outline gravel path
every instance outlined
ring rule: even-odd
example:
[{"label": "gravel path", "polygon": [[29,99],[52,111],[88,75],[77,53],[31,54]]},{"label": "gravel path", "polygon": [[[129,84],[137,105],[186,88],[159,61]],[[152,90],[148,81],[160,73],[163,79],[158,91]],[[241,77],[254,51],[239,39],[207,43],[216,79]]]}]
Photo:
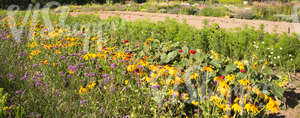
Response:
[{"label": "gravel path", "polygon": [[184,15],[172,14],[152,13],[139,12],[121,11],[100,11],[98,12],[72,12],[71,15],[88,14],[96,14],[100,16],[100,18],[104,19],[109,17],[110,16],[114,16],[118,15],[123,19],[134,21],[140,19],[148,19],[155,22],[158,21],[162,21],[164,20],[168,17],[173,19],[173,18],[180,22],[181,22],[186,19],[186,23],[193,26],[197,28],[201,28],[203,25],[202,21],[203,22],[204,20],[208,20],[210,24],[213,23],[218,23],[220,27],[230,29],[238,27],[243,27],[247,24],[248,26],[252,26],[256,28],[259,28],[261,24],[264,24],[265,28],[264,29],[265,32],[275,33],[274,32],[280,33],[284,32],[289,33],[295,32],[300,33],[300,23],[277,22],[260,20],[252,20],[240,19],[230,18],[210,17],[200,16]]}]

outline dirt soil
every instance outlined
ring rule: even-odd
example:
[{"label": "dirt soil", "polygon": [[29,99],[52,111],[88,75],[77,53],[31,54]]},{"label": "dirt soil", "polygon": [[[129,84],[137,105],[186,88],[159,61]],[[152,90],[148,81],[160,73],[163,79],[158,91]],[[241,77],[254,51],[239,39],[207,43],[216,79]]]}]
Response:
[{"label": "dirt soil", "polygon": [[172,19],[176,19],[177,21],[181,22],[186,19],[186,23],[197,28],[202,28],[203,24],[203,21],[206,20],[211,24],[212,23],[218,23],[220,27],[224,28],[231,29],[239,27],[243,27],[246,25],[256,27],[254,28],[258,29],[262,23],[265,26],[264,31],[266,32],[275,33],[280,33],[284,32],[289,33],[295,32],[300,33],[300,23],[278,22],[259,20],[251,20],[241,19],[231,18],[209,17],[202,16],[184,15],[173,14],[153,13],[138,12],[122,11],[99,11],[97,12],[73,12],[70,14],[75,16],[81,14],[92,14],[99,15],[99,17],[105,19],[111,16],[115,16],[119,15],[122,19],[133,21],[140,19],[148,19],[155,22],[158,21],[162,21],[166,19],[167,17]]}]

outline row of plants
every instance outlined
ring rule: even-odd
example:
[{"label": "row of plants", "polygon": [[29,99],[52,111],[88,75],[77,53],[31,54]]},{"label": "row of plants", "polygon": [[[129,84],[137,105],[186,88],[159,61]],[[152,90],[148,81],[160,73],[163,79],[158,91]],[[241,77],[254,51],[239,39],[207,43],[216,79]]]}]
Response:
[{"label": "row of plants", "polygon": [[[22,22],[25,11],[17,14],[19,19],[7,18],[0,22],[1,58],[1,80],[6,84],[1,85],[7,94],[8,102],[0,102],[6,106],[15,106],[13,107],[5,107],[4,113],[0,115],[14,117],[20,116],[35,117],[174,117],[265,117],[277,112],[283,105],[282,99],[285,85],[289,82],[288,72],[283,69],[299,69],[299,49],[292,46],[300,43],[296,35],[278,34],[270,34],[251,28],[244,28],[238,31],[230,31],[214,26],[208,26],[202,29],[196,29],[186,24],[182,24],[170,19],[156,23],[144,21],[129,22],[116,17],[102,20],[92,15],[83,15],[76,17],[68,16],[64,24],[60,24],[60,16],[51,14],[51,21],[53,21],[54,30],[39,16],[26,22]],[[280,70],[279,74],[274,74],[273,69]],[[12,23],[13,19],[17,22]]]},{"label": "row of plants", "polygon": [[174,2],[168,3],[155,3],[149,2],[151,3],[135,4],[137,3],[119,4],[113,4],[95,5],[75,6],[71,6],[71,11],[75,12],[86,11],[97,11],[101,10],[110,11],[137,11],[157,13],[183,14],[190,15],[208,16],[221,17],[227,17],[245,19],[258,19],[276,21],[298,22],[300,22],[296,20],[290,15],[295,15],[300,18],[299,9],[292,14],[294,3],[277,3],[273,4],[269,3],[261,3],[255,2],[251,5],[237,5],[215,4],[211,5],[211,4],[200,2],[202,3],[192,3],[194,4]]}]

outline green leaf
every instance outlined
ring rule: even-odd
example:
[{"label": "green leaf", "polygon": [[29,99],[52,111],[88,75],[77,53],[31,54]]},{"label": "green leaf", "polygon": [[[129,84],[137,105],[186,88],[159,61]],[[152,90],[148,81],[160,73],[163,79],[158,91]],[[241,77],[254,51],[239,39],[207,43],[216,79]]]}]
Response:
[{"label": "green leaf", "polygon": [[210,64],[218,68],[221,68],[221,64],[217,61],[214,60],[210,62]]},{"label": "green leaf", "polygon": [[280,87],[277,85],[273,83],[272,83],[271,87],[270,85],[271,91],[275,96],[276,96],[281,99],[283,97],[284,89],[285,88]]},{"label": "green leaf", "polygon": [[236,66],[232,64],[228,64],[230,65],[226,65],[225,72],[226,73],[230,73],[234,71],[235,69],[236,71]]},{"label": "green leaf", "polygon": [[167,57],[166,62],[167,63],[174,59],[177,55],[177,51],[173,51],[169,53]]}]

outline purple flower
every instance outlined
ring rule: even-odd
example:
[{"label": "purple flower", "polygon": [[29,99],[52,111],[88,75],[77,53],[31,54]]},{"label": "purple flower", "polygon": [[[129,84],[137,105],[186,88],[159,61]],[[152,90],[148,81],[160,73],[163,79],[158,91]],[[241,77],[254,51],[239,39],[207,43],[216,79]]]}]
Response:
[{"label": "purple flower", "polygon": [[35,82],[35,87],[42,85],[43,84],[39,81]]},{"label": "purple flower", "polygon": [[83,66],[85,65],[85,63],[81,63],[78,65]]},{"label": "purple flower", "polygon": [[27,71],[25,74],[21,79],[22,80],[26,80],[28,77]]},{"label": "purple flower", "polygon": [[41,116],[41,114],[37,114],[36,117],[36,118],[40,118]]},{"label": "purple flower", "polygon": [[103,114],[104,111],[104,108],[102,106],[100,110]]},{"label": "purple flower", "polygon": [[114,63],[112,63],[111,66],[112,69],[116,68],[117,65]]},{"label": "purple flower", "polygon": [[56,95],[59,95],[60,91],[59,93],[59,90],[57,90],[55,91]]},{"label": "purple flower", "polygon": [[33,64],[33,67],[37,67],[39,65],[37,64]]},{"label": "purple flower", "polygon": [[10,73],[9,75],[8,73],[8,77],[11,79],[9,80],[14,80],[14,75]]},{"label": "purple flower", "polygon": [[59,72],[57,73],[61,76],[63,76],[63,72]]},{"label": "purple flower", "polygon": [[130,118],[130,116],[129,115],[125,115],[125,116],[122,117],[124,118]]},{"label": "purple flower", "polygon": [[21,90],[18,90],[17,89],[16,94],[20,94],[24,91]]},{"label": "purple flower", "polygon": [[88,102],[88,100],[84,100],[80,101],[80,104],[84,104]]},{"label": "purple flower", "polygon": [[67,58],[64,56],[62,56],[58,59],[63,60]]},{"label": "purple flower", "polygon": [[95,75],[96,74],[92,72],[88,75],[91,77],[94,77]]}]

